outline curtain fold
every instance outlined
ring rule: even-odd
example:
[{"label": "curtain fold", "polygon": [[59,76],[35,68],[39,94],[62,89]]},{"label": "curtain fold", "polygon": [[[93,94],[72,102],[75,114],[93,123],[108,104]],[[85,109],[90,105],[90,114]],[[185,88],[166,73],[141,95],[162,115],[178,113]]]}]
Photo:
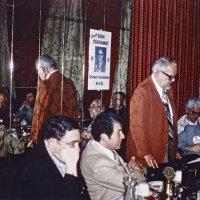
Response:
[{"label": "curtain fold", "polygon": [[84,59],[83,42],[83,31],[82,8],[82,1],[80,0],[73,1],[59,0],[50,0],[50,9],[48,14],[44,32],[42,43],[42,54],[49,54],[53,56],[58,64],[58,66],[63,74],[72,79],[75,83],[78,94],[79,105],[82,101],[83,93],[83,63]]},{"label": "curtain fold", "polygon": [[8,43],[8,39],[7,24],[7,2],[6,0],[2,0],[0,3],[0,45],[1,43],[0,48],[0,87],[10,87],[10,78],[11,74],[10,69],[10,55]]},{"label": "curtain fold", "polygon": [[130,35],[131,15],[131,0],[127,0],[122,2],[121,13],[121,24],[120,33],[119,44],[119,48],[118,53],[119,51],[119,57],[117,63],[115,72],[114,81],[112,88],[113,93],[114,92],[117,91],[121,91],[125,93],[126,95],[127,78],[128,60],[130,40]]}]

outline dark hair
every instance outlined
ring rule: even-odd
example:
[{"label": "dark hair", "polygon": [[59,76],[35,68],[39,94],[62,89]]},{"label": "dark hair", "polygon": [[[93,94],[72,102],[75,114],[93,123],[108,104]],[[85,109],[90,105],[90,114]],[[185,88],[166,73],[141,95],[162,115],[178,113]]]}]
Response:
[{"label": "dark hair", "polygon": [[100,137],[102,133],[104,133],[110,138],[113,133],[113,123],[118,123],[122,124],[121,120],[118,115],[115,114],[111,112],[107,111],[102,113],[97,116],[92,124],[92,127],[91,132],[93,136],[93,137],[96,141],[100,141]]},{"label": "dark hair", "polygon": [[126,94],[124,92],[120,91],[115,91],[117,92],[114,92],[112,96],[113,96],[117,94],[119,94],[121,97],[123,102],[126,98]]},{"label": "dark hair", "polygon": [[80,129],[80,128],[77,122],[74,120],[65,116],[56,116],[48,118],[46,122],[44,123],[42,127],[41,134],[43,138],[41,139],[47,139],[52,138],[61,139],[66,133],[66,131],[70,131],[76,129]]},{"label": "dark hair", "polygon": [[29,88],[24,91],[24,96],[25,96],[30,93],[31,93],[35,96],[33,97],[36,97],[37,89],[35,88]]}]

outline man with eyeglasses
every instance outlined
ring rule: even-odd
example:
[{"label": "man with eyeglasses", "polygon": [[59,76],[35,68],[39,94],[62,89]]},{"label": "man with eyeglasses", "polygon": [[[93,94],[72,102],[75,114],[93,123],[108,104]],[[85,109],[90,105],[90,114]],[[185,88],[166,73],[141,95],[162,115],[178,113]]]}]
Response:
[{"label": "man with eyeglasses", "polygon": [[92,119],[92,120],[88,126],[84,131],[83,130],[81,134],[82,142],[82,148],[84,149],[86,146],[89,140],[93,139],[92,138],[91,128],[95,118],[101,113],[105,111],[106,111],[107,105],[106,107],[106,103],[103,100],[99,99],[94,99],[91,103],[89,108],[88,108],[90,115],[90,116]]},{"label": "man with eyeglasses", "polygon": [[177,77],[177,63],[175,59],[171,59],[167,57],[161,57],[155,61],[152,67],[152,72],[151,76],[146,79],[138,86],[134,92],[130,102],[130,122],[129,131],[127,135],[126,146],[126,155],[129,160],[133,155],[136,156],[136,162],[146,167],[157,168],[159,164],[173,161],[177,158],[181,158],[177,148],[178,141],[177,128],[177,116],[174,101],[173,102],[172,86],[175,81]]},{"label": "man with eyeglasses", "polygon": [[181,117],[178,122],[178,134],[179,132],[178,139],[178,145],[180,152],[184,155],[188,155],[195,154],[200,155],[200,99],[195,97],[192,97],[188,99],[186,103],[186,114]]},{"label": "man with eyeglasses", "polygon": [[184,130],[187,125],[195,125],[200,124],[200,99],[196,97],[192,97],[188,99],[186,103],[186,114],[181,117],[178,121],[178,134],[181,134]]},{"label": "man with eyeglasses", "polygon": [[80,147],[79,149],[80,135],[79,126],[77,122],[70,118],[63,116],[50,117],[43,126],[42,130],[42,134],[43,138],[32,152],[25,161],[23,165],[18,172],[11,191],[10,190],[10,195],[18,199],[86,199],[90,199],[83,187],[84,186],[84,182],[78,174],[78,169],[77,164],[79,159]]}]

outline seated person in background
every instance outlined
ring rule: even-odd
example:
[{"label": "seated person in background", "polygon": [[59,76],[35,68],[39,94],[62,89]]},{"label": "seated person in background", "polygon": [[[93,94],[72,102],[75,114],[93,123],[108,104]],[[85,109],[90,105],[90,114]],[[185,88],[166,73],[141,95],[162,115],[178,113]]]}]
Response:
[{"label": "seated person in background", "polygon": [[110,111],[118,115],[121,119],[124,125],[126,114],[126,109],[125,104],[126,96],[123,92],[119,91],[120,92],[114,92],[112,96],[112,105],[111,105],[112,107],[108,109]]},{"label": "seated person in background", "polygon": [[87,199],[87,195],[82,191],[83,187],[82,183],[84,183],[83,179],[78,178],[78,171],[77,164],[79,159],[80,147],[79,149],[80,135],[79,126],[77,122],[67,117],[63,116],[58,116],[54,117],[50,117],[43,126],[41,135],[43,138],[38,144],[38,145],[31,153],[24,162],[25,166],[21,167],[15,178],[13,186],[10,193],[14,198],[23,199]]},{"label": "seated person in background", "polygon": [[[126,96],[123,92],[119,91],[118,92],[114,92],[112,96],[112,107],[107,110],[110,112],[112,112],[118,115],[120,118],[122,122],[123,132],[126,133],[126,109],[125,105],[126,101]],[[125,140],[123,140],[121,145],[121,149],[117,151],[123,159],[126,159],[126,144]]]},{"label": "seated person in background", "polygon": [[[5,126],[1,124],[0,125],[0,158],[9,156],[8,155],[8,154],[12,154],[15,155],[24,153],[25,149],[24,145],[22,141],[18,139],[16,135],[6,132]],[[0,119],[0,123],[2,123],[2,119]]]},{"label": "seated person in background", "polygon": [[107,106],[106,106],[105,102],[104,102],[100,99],[95,99],[91,102],[89,110],[90,114],[91,119],[92,117],[92,122],[89,124],[87,128],[86,127],[82,127],[81,132],[81,140],[82,138],[81,146],[83,150],[86,146],[89,140],[92,139],[91,128],[94,120],[97,116],[98,115],[106,110]]},{"label": "seated person in background", "polygon": [[200,125],[188,125],[182,133],[178,135],[178,147],[183,154],[186,155],[196,154],[200,156]]},{"label": "seated person in background", "polygon": [[25,93],[24,97],[25,97],[23,102],[17,113],[21,119],[24,119],[27,123],[28,124],[30,125],[31,124],[33,115],[35,102],[36,94],[36,89],[29,89],[25,91]]},{"label": "seated person in background", "polygon": [[10,116],[9,101],[9,94],[7,93],[8,92],[2,89],[0,89],[0,119],[4,120],[3,121],[3,123],[6,127],[7,128],[8,128],[10,123],[9,124],[10,120]]},{"label": "seated person in background", "polygon": [[103,112],[95,118],[94,122],[92,125],[92,134],[94,139],[89,141],[82,155],[81,160],[81,171],[85,179],[90,197],[93,200],[101,200],[122,199],[124,198],[126,187],[122,179],[131,173],[138,183],[145,181],[144,177],[134,160],[136,158],[132,157],[130,162],[127,165],[115,150],[119,149],[122,141],[125,137],[122,131],[122,127],[120,119],[116,114],[111,113],[107,112]]},{"label": "seated person in background", "polygon": [[185,127],[188,125],[195,125],[200,124],[200,99],[195,97],[192,97],[188,99],[186,103],[186,114],[181,117],[178,121],[178,134],[179,134],[184,131]]},{"label": "seated person in background", "polygon": [[81,128],[81,149],[84,149],[89,141],[92,139],[92,135],[90,131],[88,131],[88,127],[85,127]]},{"label": "seated person in background", "polygon": [[[107,107],[105,103],[105,102],[100,99],[95,99],[91,102],[89,110],[90,114],[90,117],[94,120],[97,116],[98,115],[101,113],[106,111]],[[93,120],[90,125],[88,127],[88,131],[91,131],[91,126],[93,122]]]}]

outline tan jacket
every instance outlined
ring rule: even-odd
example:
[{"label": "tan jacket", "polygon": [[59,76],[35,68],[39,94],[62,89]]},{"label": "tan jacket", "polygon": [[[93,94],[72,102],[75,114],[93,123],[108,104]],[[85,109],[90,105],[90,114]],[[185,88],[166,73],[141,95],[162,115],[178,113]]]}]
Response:
[{"label": "tan jacket", "polygon": [[[47,119],[49,117],[55,116],[58,115],[62,115],[75,119],[76,121],[78,120],[77,101],[77,95],[75,86],[72,80],[64,76],[59,72],[57,71],[50,75],[49,79],[42,81],[39,83],[34,112],[32,122],[32,133],[31,131],[33,141],[37,141],[38,139],[38,133],[40,132],[42,125]],[[63,76],[63,81],[62,79]],[[62,97],[62,102],[61,100]]]},{"label": "tan jacket", "polygon": [[[129,170],[121,157],[119,157],[121,165],[117,164],[115,161],[108,157],[98,145],[92,139],[87,145],[82,155],[81,160],[81,171],[85,180],[91,200],[110,200],[117,199],[124,196],[125,190],[125,186],[123,182],[123,178],[130,174]],[[142,175],[138,169],[134,169],[134,177],[138,179],[138,181],[144,180]]]},{"label": "tan jacket", "polygon": [[[144,159],[144,155],[152,154],[158,163],[158,164],[163,162],[166,153],[169,135],[168,136],[169,127],[164,108],[163,104],[151,77],[146,79],[138,86],[133,95],[130,102],[130,124],[129,131],[127,135],[126,143],[126,147],[127,159],[130,159],[133,155],[136,156],[136,160],[142,163],[146,166],[148,165]],[[175,131],[174,136],[173,143],[172,158],[175,159],[175,155],[177,151],[177,141],[178,143],[177,134],[177,116],[174,101],[173,103],[172,93],[168,93],[168,97],[172,108],[174,121],[173,122]]]}]

